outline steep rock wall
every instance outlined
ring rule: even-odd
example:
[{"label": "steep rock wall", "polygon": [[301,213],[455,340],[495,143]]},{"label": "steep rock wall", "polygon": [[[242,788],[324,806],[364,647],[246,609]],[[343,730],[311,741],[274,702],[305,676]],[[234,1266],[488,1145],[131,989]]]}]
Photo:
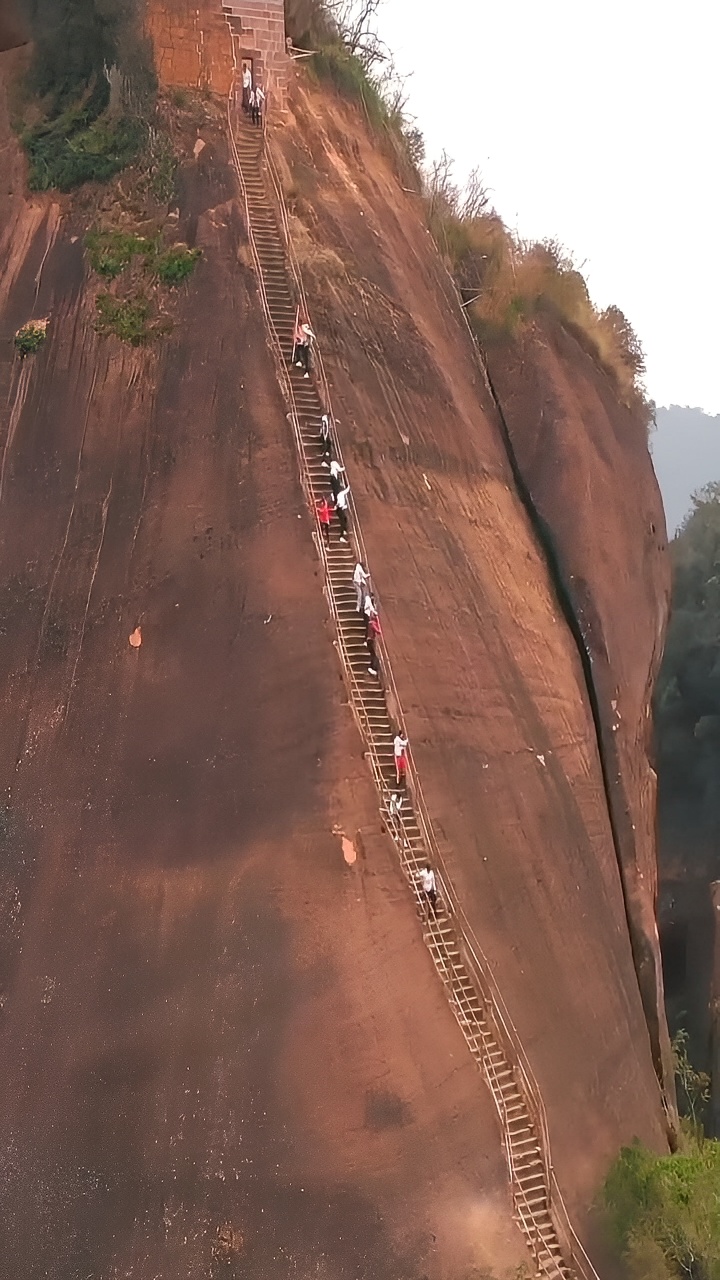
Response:
[{"label": "steep rock wall", "polygon": [[[203,248],[203,260],[177,302],[175,331],[156,346],[136,351],[95,334],[94,281],[83,254],[84,217],[70,201],[26,200],[16,188],[0,298],[0,564],[1,821],[0,1255],[14,1278],[176,1280],[179,1275],[270,1280],[311,1273],[333,1280],[437,1280],[478,1270],[512,1274],[525,1255],[513,1221],[495,1116],[433,972],[377,803],[343,690],[289,432],[266,342],[222,130],[206,127],[199,158],[186,157],[180,180],[180,233]],[[20,365],[11,337],[20,323],[49,315],[46,345]],[[1,140],[18,176],[23,163],[7,130]],[[354,846],[354,864],[343,857],[342,834]],[[142,646],[127,643],[139,623]]]},{"label": "steep rock wall", "polygon": [[[93,286],[82,257],[83,220],[70,207],[13,193],[11,251],[1,282],[3,403],[0,550],[3,560],[3,776],[10,780],[1,831],[4,844],[3,1058],[11,1084],[0,1107],[4,1249],[19,1280],[90,1272],[175,1280],[179,1272],[283,1280],[292,1268],[337,1277],[447,1280],[476,1268],[508,1272],[525,1256],[511,1219],[499,1135],[489,1102],[439,991],[387,839],[342,690],[287,428],[251,275],[237,255],[245,237],[221,135],[205,129],[206,148],[182,172],[181,229],[206,256],[179,307],[175,332],[156,349],[137,354],[94,335]],[[548,1107],[556,1169],[579,1227],[617,1145],[635,1136],[662,1148],[663,1118],[630,946],[623,893],[583,669],[535,533],[517,493],[500,424],[439,261],[414,206],[352,112],[321,94],[295,94],[295,122],[278,137],[305,232],[297,231],[383,610],[383,621],[430,810],[443,836],[447,862],[524,1040]],[[51,315],[47,346],[21,367],[13,360],[10,336],[30,316]],[[219,39],[212,51],[221,88],[229,74]],[[340,833],[353,840],[356,862],[344,862]],[[139,621],[144,645],[133,652],[126,638]],[[174,1],[155,8],[174,17],[188,7]],[[23,166],[8,137],[15,173]]]},{"label": "steep rock wall", "polygon": [[[663,1112],[635,968],[593,714],[576,640],[566,623],[547,561],[518,493],[497,413],[451,287],[416,206],[351,109],[298,83],[292,98],[293,124],[273,137],[293,218],[293,232],[327,366],[401,699],[431,814],[444,835],[446,860],[522,1036],[548,1106],[556,1170],[575,1212],[582,1217],[620,1143],[636,1136],[659,1146],[664,1142]],[[652,798],[648,793],[642,821],[651,824]],[[633,660],[628,654],[617,668],[619,681]],[[643,699],[649,669],[639,662]]]},{"label": "steep rock wall", "polygon": [[662,975],[657,925],[656,778],[649,762],[652,694],[660,663],[669,608],[670,566],[662,501],[648,454],[646,427],[637,414],[621,403],[610,376],[601,371],[575,338],[546,319],[504,347],[490,348],[488,366],[515,458],[535,512],[540,517],[590,661],[589,677],[595,692],[607,786],[636,965],[659,1077],[664,1081],[670,1107],[674,1100],[673,1070],[665,1020]]}]

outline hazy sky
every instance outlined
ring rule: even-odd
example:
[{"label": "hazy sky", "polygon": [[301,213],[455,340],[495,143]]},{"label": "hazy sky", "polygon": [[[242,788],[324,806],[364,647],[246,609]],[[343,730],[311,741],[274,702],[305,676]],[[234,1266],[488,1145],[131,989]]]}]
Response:
[{"label": "hazy sky", "polygon": [[685,0],[679,7],[662,0],[606,0],[600,5],[581,0],[435,0],[384,0],[378,24],[402,71],[414,73],[408,83],[411,104],[432,156],[445,148],[456,160],[460,177],[478,163],[497,210],[523,237],[560,239],[583,269],[596,304],[617,303],[635,327],[646,351],[648,392],[659,404],[680,403],[720,413],[720,96],[717,70],[720,28],[718,0]]}]

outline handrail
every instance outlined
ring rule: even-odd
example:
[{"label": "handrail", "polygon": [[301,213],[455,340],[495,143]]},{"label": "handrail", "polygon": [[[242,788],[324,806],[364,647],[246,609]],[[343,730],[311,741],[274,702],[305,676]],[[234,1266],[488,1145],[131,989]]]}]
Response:
[{"label": "handrail", "polygon": [[[550,1141],[547,1114],[540,1089],[523,1044],[475,931],[459,901],[432,826],[419,777],[410,752],[408,776],[419,826],[438,873],[443,898],[458,922],[461,937],[478,985],[500,1037],[509,1049],[520,1078],[521,1085],[541,1140],[541,1150],[545,1168],[550,1207],[556,1209],[562,1225],[562,1232],[573,1261],[589,1280],[598,1280],[597,1274],[574,1230],[550,1158]],[[274,191],[291,272],[298,298],[307,317],[310,313],[300,270],[291,236],[288,212],[271,146],[265,145],[265,160]],[[325,408],[334,424],[329,384],[320,348],[316,341],[314,353]],[[384,671],[402,725],[401,704],[392,669],[383,646]],[[351,489],[353,528],[363,563],[369,562]],[[333,441],[340,464],[344,464],[340,443],[335,432]],[[465,313],[460,309],[471,337],[472,331]],[[483,375],[487,378],[484,362],[480,359]],[[508,1158],[512,1167],[512,1154],[508,1145]],[[461,300],[455,289],[458,306]]]},{"label": "handrail", "polygon": [[[584,1280],[600,1280],[573,1228],[550,1159],[550,1143],[547,1115],[540,1089],[520,1037],[472,925],[460,903],[433,829],[411,751],[408,757],[408,783],[419,830],[434,865],[447,912],[454,917],[466,963],[500,1044],[504,1044],[538,1134],[545,1175],[549,1210],[568,1253]],[[231,110],[234,95],[232,88],[228,100],[228,126],[234,163],[243,196],[249,240],[264,309],[283,386],[291,411],[288,415],[303,463],[302,484],[310,509],[314,512],[305,450],[293,388],[266,295],[263,274],[250,218],[248,197],[233,128]],[[391,791],[383,777],[373,742],[370,723],[362,717],[363,698],[347,652],[324,543],[315,530],[313,535],[324,566],[326,593],[336,628],[337,648],[351,693],[351,705],[369,749],[368,754],[379,792],[388,806]],[[291,236],[287,207],[263,120],[264,156],[274,192],[292,280],[304,315],[309,319],[309,307]],[[515,1203],[527,1236],[533,1238],[533,1223],[528,1194],[518,1182],[511,1142],[505,1142]],[[335,426],[329,384],[318,342],[314,346],[315,364],[325,410],[330,415],[334,448],[341,465],[345,464]],[[384,677],[394,700],[397,720],[403,725],[400,699],[384,641],[380,641]],[[502,1093],[490,1061],[483,1064],[506,1134],[507,1116]],[[349,496],[355,540],[363,563],[369,563],[352,490]],[[419,906],[423,902],[416,878],[405,869]],[[396,820],[402,834],[401,855],[410,845],[402,818]],[[380,812],[387,823],[388,809],[381,806]]]}]

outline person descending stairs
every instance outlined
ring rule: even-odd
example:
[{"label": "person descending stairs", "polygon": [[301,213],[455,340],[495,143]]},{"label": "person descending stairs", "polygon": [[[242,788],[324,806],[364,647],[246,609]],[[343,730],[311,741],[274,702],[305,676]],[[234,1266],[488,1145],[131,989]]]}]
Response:
[{"label": "person descending stairs", "polygon": [[[352,529],[347,540],[315,538],[325,566],[327,587],[337,622],[339,649],[345,669],[351,701],[364,734],[368,758],[380,795],[382,812],[396,846],[423,925],[423,935],[466,1041],[490,1088],[500,1119],[509,1168],[516,1218],[533,1255],[538,1275],[550,1280],[598,1280],[578,1241],[561,1247],[551,1209],[550,1163],[541,1125],[532,1117],[536,1109],[528,1100],[527,1081],[497,1029],[504,1019],[493,1016],[492,996],[463,958],[469,948],[440,874],[437,879],[439,911],[426,913],[427,899],[422,887],[430,852],[424,834],[427,824],[415,810],[411,785],[406,785],[405,771],[397,768],[396,741],[406,739],[402,725],[393,724],[376,668],[369,669],[365,618],[358,613],[354,573],[363,548],[354,545]],[[322,402],[314,380],[293,364],[293,349],[300,310],[289,272],[286,247],[266,187],[263,157],[264,136],[237,111],[233,120],[234,158],[247,203],[249,226],[268,310],[271,333],[286,368],[299,432],[300,463],[314,513],[328,496],[327,448],[323,441],[322,418],[332,410]],[[574,1240],[569,1223],[566,1234]]]}]

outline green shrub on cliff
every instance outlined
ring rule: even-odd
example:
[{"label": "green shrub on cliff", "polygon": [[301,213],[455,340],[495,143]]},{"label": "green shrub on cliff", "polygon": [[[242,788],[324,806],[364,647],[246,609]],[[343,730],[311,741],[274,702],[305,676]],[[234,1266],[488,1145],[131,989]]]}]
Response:
[{"label": "green shrub on cliff", "polygon": [[162,283],[171,286],[177,286],[186,280],[193,271],[200,257],[202,251],[198,248],[191,249],[181,243],[173,246],[165,252],[158,255],[154,261],[153,270]]},{"label": "green shrub on cliff", "polygon": [[623,1254],[628,1280],[720,1280],[720,1142],[688,1138],[683,1152],[674,1155],[658,1156],[639,1145],[623,1149],[605,1183],[604,1200],[612,1236]]},{"label": "green shrub on cliff", "polygon": [[27,0],[28,15],[34,39],[34,54],[24,89],[35,101],[26,104],[25,123],[20,125],[20,135],[29,159],[29,186],[37,190],[58,189],[65,192],[87,181],[105,182],[129,164],[146,144],[156,85],[147,43],[141,33],[136,0]]},{"label": "green shrub on cliff", "polygon": [[113,121],[104,117],[93,120],[86,126],[78,121],[78,113],[68,112],[56,120],[35,126],[24,133],[22,139],[30,162],[29,185],[32,190],[56,189],[66,192],[87,181],[107,181],[131,162],[141,149],[145,134],[138,121],[123,116]]},{"label": "green shrub on cliff", "polygon": [[111,280],[116,278],[132,265],[146,276],[154,277],[166,286],[177,286],[189,278],[202,254],[202,250],[179,242],[167,249],[163,249],[160,236],[149,238],[131,231],[94,229],[87,234],[85,242],[92,268],[106,279]]},{"label": "green shrub on cliff", "polygon": [[357,57],[349,52],[340,44],[319,51],[313,58],[313,69],[320,80],[329,80],[342,95],[349,100],[361,104],[365,111],[369,122],[376,128],[387,122],[388,114],[378,88]]},{"label": "green shrub on cliff", "polygon": [[[25,6],[33,37],[33,58],[29,75],[29,87],[37,98],[44,101],[48,118],[56,118],[84,96],[89,86],[96,84],[103,90],[104,68],[116,62],[122,23],[134,7],[128,0],[25,0]],[[109,86],[104,82],[104,102],[99,103],[98,112],[107,105]]]},{"label": "green shrub on cliff", "polygon": [[14,345],[22,360],[28,355],[36,353],[42,346],[46,339],[47,320],[32,322],[28,322],[17,331],[14,337]]},{"label": "green shrub on cliff", "polygon": [[419,185],[419,169],[424,153],[422,134],[406,116],[403,82],[395,73],[389,50],[379,36],[374,22],[381,0],[364,0],[360,3],[338,3],[333,0],[285,0],[286,30],[295,47],[314,51],[309,63],[311,72],[319,80],[330,82],[342,96],[361,107],[368,121],[382,139],[388,142],[404,178]]},{"label": "green shrub on cliff", "polygon": [[156,250],[156,242],[134,233],[114,230],[105,231],[93,230],[86,235],[85,242],[93,269],[107,279],[114,279],[130,264],[134,257],[140,257],[147,261],[152,258]]}]

